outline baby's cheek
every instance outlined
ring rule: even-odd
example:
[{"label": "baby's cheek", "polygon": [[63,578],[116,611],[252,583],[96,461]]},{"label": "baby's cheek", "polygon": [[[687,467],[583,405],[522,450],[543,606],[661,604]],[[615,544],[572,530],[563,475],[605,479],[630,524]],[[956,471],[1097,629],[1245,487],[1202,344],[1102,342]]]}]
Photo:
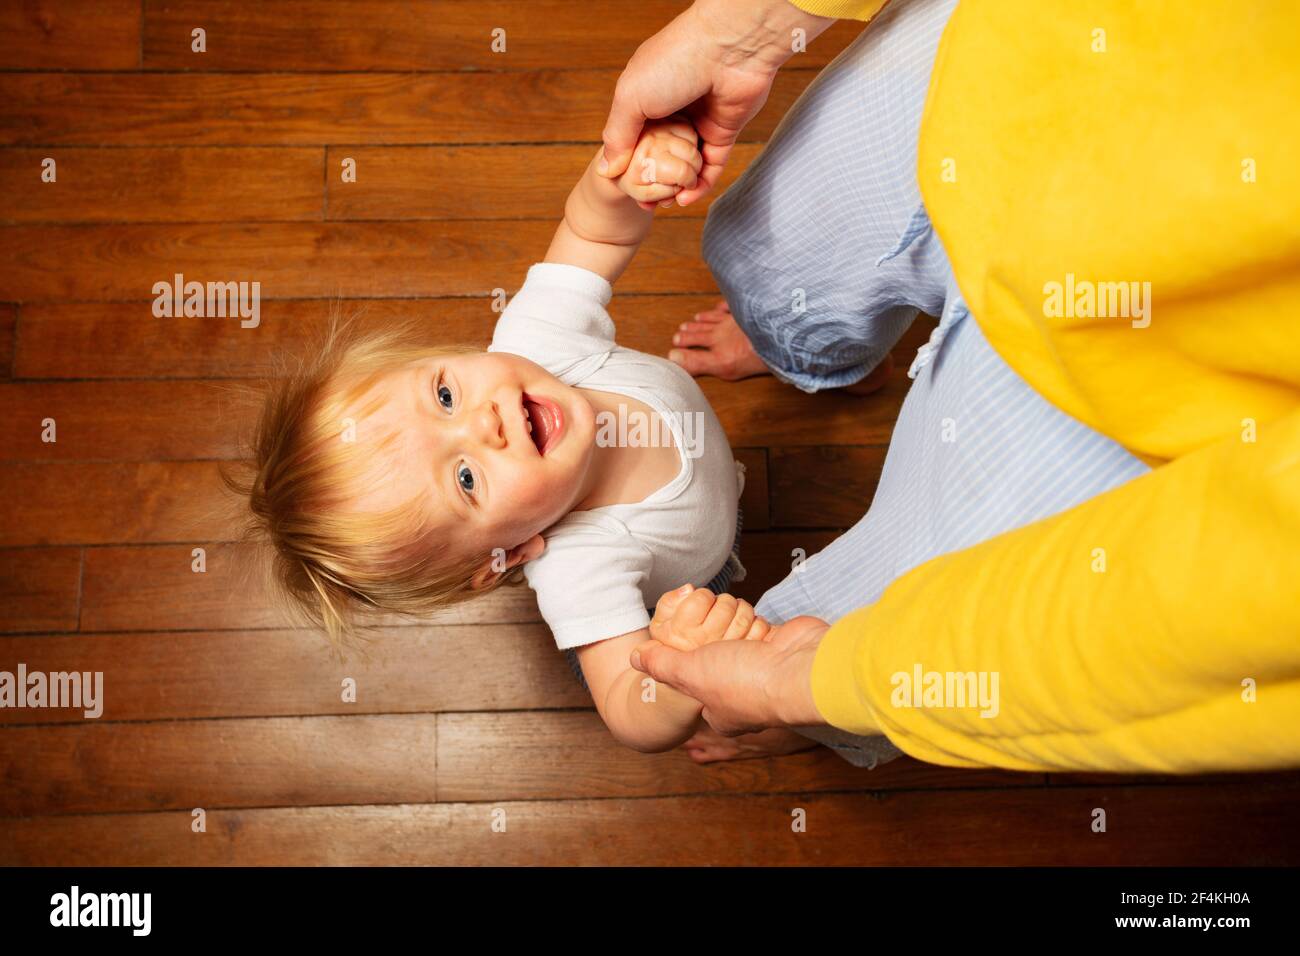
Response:
[{"label": "baby's cheek", "polygon": [[558,502],[562,500],[543,474],[531,469],[522,469],[513,476],[505,496],[508,503],[509,523],[516,526],[513,530],[529,534],[536,533],[540,527],[557,519],[558,515],[553,514]]}]

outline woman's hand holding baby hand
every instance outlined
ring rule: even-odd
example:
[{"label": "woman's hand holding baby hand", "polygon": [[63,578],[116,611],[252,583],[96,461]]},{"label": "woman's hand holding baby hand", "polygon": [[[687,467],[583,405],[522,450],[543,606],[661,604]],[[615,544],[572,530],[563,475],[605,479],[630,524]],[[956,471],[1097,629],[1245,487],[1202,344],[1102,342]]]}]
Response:
[{"label": "woman's hand holding baby hand", "polygon": [[617,181],[619,188],[646,210],[653,210],[657,205],[668,206],[681,191],[695,187],[704,162],[698,147],[698,140],[695,128],[689,121],[678,115],[665,119],[646,122],[627,170]]},{"label": "woman's hand holding baby hand", "polygon": [[771,631],[768,621],[755,614],[752,605],[729,594],[715,595],[707,589],[687,585],[666,593],[658,600],[654,617],[649,626],[651,638],[679,650],[690,651],[709,643],[734,640],[764,640]]}]

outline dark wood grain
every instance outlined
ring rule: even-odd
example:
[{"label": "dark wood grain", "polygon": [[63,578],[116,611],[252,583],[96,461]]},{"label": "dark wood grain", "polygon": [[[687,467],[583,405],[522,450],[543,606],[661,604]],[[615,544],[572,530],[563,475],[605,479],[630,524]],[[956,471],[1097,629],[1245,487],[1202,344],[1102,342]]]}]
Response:
[{"label": "dark wood grain", "polygon": [[640,754],[618,744],[593,711],[542,714],[517,712],[446,714],[439,719],[439,802],[657,796],[717,792],[792,793],[836,790],[966,788],[1042,785],[1042,774],[952,770],[903,758],[871,770],[851,766],[822,746],[778,758],[744,760],[704,766],[693,763],[682,751],[651,755]]},{"label": "dark wood grain", "polygon": [[8,381],[12,376],[15,354],[18,309],[15,305],[7,303],[0,303],[0,381]]},{"label": "dark wood grain", "polygon": [[140,66],[141,24],[141,0],[12,0],[0,5],[0,70],[130,70]]},{"label": "dark wood grain", "polygon": [[[181,545],[99,547],[87,549],[82,590],[82,629],[87,631],[204,630],[286,627],[297,623],[279,609],[259,554],[248,546],[228,543],[198,543]],[[741,556],[750,575],[732,590],[750,601],[790,573],[796,547],[813,555],[836,536],[828,531],[774,533],[761,531],[743,534]],[[537,620],[535,604],[528,588],[504,589],[447,610],[439,620],[461,623],[508,623]],[[205,572],[195,573],[193,550],[203,547]],[[386,623],[410,622],[406,619],[386,619]]]},{"label": "dark wood grain", "polygon": [[[0,454],[15,462],[234,460],[246,454],[245,442],[258,413],[257,393],[237,384],[198,380],[165,381],[0,383],[0,401],[10,413],[0,418]],[[826,430],[826,443],[871,444],[887,441],[903,388],[900,384],[869,398],[825,392],[790,402],[789,388],[768,377],[735,383],[701,380],[702,391],[711,402],[732,447],[773,446],[808,439],[808,417],[813,414]],[[57,423],[57,442],[43,442],[43,422],[49,417]]]},{"label": "dark wood grain", "polygon": [[[242,221],[322,219],[324,150],[317,148],[163,148],[127,149],[71,148],[43,149],[0,149],[0,222],[186,222],[229,221],[234,215]],[[42,160],[48,156],[57,162],[57,181],[50,183],[41,182]]]},{"label": "dark wood grain", "polygon": [[[230,543],[201,543],[190,545],[140,547],[120,546],[87,549],[84,576],[82,630],[91,631],[174,629],[202,630],[285,627],[299,624],[275,598],[264,559],[254,547]],[[439,613],[438,620],[454,623],[508,623],[537,620],[536,603],[527,587],[509,587]],[[204,549],[202,573],[194,572],[196,547]],[[393,618],[376,618],[376,623],[397,623]]]},{"label": "dark wood grain", "polygon": [[[191,0],[145,0],[143,53],[145,69],[265,71],[271,63],[276,71],[473,70],[495,71],[548,69],[563,63],[581,64],[584,68],[621,68],[640,43],[690,5],[684,0],[639,0],[634,4],[620,4],[614,16],[595,16],[587,0],[543,0],[522,4],[508,0],[434,0],[414,6],[401,0],[280,0],[273,4],[215,4]],[[817,39],[799,59],[800,67],[822,67],[861,31],[862,24],[845,20]],[[206,54],[191,51],[191,29],[202,24],[210,37]],[[493,51],[494,29],[504,30],[505,50]]]},{"label": "dark wood grain", "polygon": [[876,445],[863,447],[817,446],[773,449],[771,477],[774,507],[773,522],[775,526],[802,527],[851,526],[865,514],[873,497],[888,446]]},{"label": "dark wood grain", "polygon": [[[769,795],[286,808],[211,811],[203,834],[192,833],[190,811],[37,817],[8,821],[0,830],[0,865],[483,865],[877,865],[1293,865],[1300,856],[1300,837],[1294,827],[1277,828],[1277,821],[1291,818],[1299,792],[1295,786],[1272,786],[1247,780],[1227,787],[1107,787],[1060,790],[1021,786],[1003,790]],[[1104,836],[1091,831],[1092,809],[1106,807],[1110,827]],[[796,810],[805,812],[806,832],[795,833],[791,824]]]},{"label": "dark wood grain", "polygon": [[82,551],[76,548],[1,548],[0,553],[0,632],[72,631],[77,629],[82,565]]},{"label": "dark wood grain", "polygon": [[[107,689],[102,722],[463,711],[533,710],[593,706],[589,695],[573,677],[548,630],[538,622],[509,623],[480,621],[470,624],[427,623],[374,629],[366,648],[336,660],[320,633],[305,629],[166,631],[89,636],[44,634],[0,638],[0,668],[12,672],[20,661],[32,672],[101,672]],[[0,724],[85,723],[80,712],[70,709],[2,708]],[[344,678],[356,680],[356,703],[343,703],[339,694]]]},{"label": "dark wood grain", "polygon": [[[517,289],[531,264],[541,259],[557,226],[554,221],[474,222],[175,224],[0,226],[0,256],[6,257],[4,294],[19,301],[101,300],[113,299],[154,301],[155,282],[171,283],[177,273],[192,281],[259,283],[260,298],[488,296],[496,289]],[[699,251],[702,223],[697,220],[667,220],[647,240],[619,284],[623,292],[711,292],[715,286]],[[74,271],[60,267],[73,260],[79,265]]]},{"label": "dark wood grain", "polygon": [[140,724],[104,723],[90,720],[58,727],[9,728],[0,734],[0,771],[8,784],[0,793],[0,814],[8,816],[110,810],[188,810],[198,807],[427,802],[435,797],[436,718],[432,715],[347,716],[343,717],[300,717],[220,721],[163,722]]},{"label": "dark wood grain", "polygon": [[[82,146],[153,146],[405,144],[598,142],[619,71],[550,69],[522,72],[474,73],[421,73],[387,72],[319,74],[241,73],[16,73],[0,75],[0,145]],[[746,141],[764,141],[779,119],[818,72],[796,67],[780,71],[764,108],[745,129]]]},{"label": "dark wood grain", "polygon": [[[23,306],[23,333],[15,362],[19,378],[259,378],[273,374],[279,358],[310,354],[333,314],[363,327],[375,328],[398,320],[424,323],[431,343],[464,344],[487,348],[498,315],[491,295],[453,298],[415,298],[268,300],[262,303],[260,324],[254,329],[217,317],[153,317],[149,299],[140,301],[30,304]],[[665,356],[674,330],[694,313],[712,307],[719,297],[714,294],[616,294],[608,308],[616,323],[619,345]],[[520,272],[502,286],[512,295],[524,278]]]},{"label": "dark wood grain", "polygon": [[186,541],[229,538],[236,504],[225,492],[216,462],[134,462],[30,465],[0,464],[0,491],[23,506],[0,511],[0,547],[40,545]]},{"label": "dark wood grain", "polygon": [[[506,219],[539,218],[558,221],[570,190],[599,147],[595,145],[563,145],[539,146],[330,147],[326,161],[329,220]],[[703,218],[712,202],[722,195],[761,150],[761,144],[744,143],[734,148],[717,186],[700,200],[684,207],[674,205],[656,213],[661,218]],[[342,181],[342,163],[345,158],[355,161],[356,181]]]}]

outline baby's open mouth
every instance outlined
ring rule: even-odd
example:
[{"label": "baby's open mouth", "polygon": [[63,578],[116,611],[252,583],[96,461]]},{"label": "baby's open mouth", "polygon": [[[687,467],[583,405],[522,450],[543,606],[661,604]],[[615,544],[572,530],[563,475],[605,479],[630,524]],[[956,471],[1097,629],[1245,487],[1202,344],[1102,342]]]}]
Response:
[{"label": "baby's open mouth", "polygon": [[538,400],[526,394],[523,397],[523,407],[530,436],[540,455],[544,454],[548,446],[559,431],[562,420],[558,407],[551,401],[544,399]]}]

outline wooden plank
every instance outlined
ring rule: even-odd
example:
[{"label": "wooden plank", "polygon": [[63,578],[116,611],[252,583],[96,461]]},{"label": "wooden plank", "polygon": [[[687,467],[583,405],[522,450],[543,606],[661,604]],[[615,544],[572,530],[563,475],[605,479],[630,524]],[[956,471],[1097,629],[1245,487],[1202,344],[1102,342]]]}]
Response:
[{"label": "wooden plank", "polygon": [[[634,865],[1115,865],[1294,865],[1300,862],[1300,826],[1296,826],[1297,787],[1242,784],[1222,787],[1147,787],[1063,790],[1023,787],[1000,790],[701,797],[234,810],[209,812],[204,835],[192,834],[190,812],[35,817],[9,820],[0,829],[0,865]],[[1108,834],[1091,832],[1092,808],[1108,809]],[[792,814],[799,808],[805,812],[806,832],[793,833]]]},{"label": "wooden plank", "polygon": [[[22,334],[14,356],[14,375],[19,378],[262,378],[272,373],[280,353],[303,354],[311,349],[333,313],[365,326],[403,320],[427,321],[432,341],[487,347],[497,318],[491,296],[455,298],[264,300],[259,325],[255,330],[218,318],[194,317],[154,318],[149,301],[32,304],[22,307]],[[694,313],[713,307],[719,294],[647,295],[616,293],[609,310],[616,322],[619,344],[653,354],[666,355],[676,328]],[[895,351],[898,364],[909,364],[917,347],[927,338],[934,321],[924,317],[906,334]],[[6,310],[17,307],[0,305],[0,319]],[[894,378],[906,378],[900,370]]]},{"label": "wooden plank", "polygon": [[[326,163],[329,220],[515,219],[534,218],[560,220],[566,198],[598,147],[589,145],[384,147],[329,147]],[[762,148],[760,144],[742,143],[734,149],[717,186],[701,200],[684,207],[673,206],[658,212],[659,217],[704,218],[710,204],[736,180]],[[342,182],[342,163],[345,158],[355,161],[356,181]]]},{"label": "wooden plank", "polygon": [[[161,461],[177,459],[231,459],[240,455],[240,429],[248,424],[254,407],[242,404],[239,393],[223,383],[186,381],[143,381],[135,382],[69,382],[0,384],[0,405],[8,410],[0,419],[0,449],[8,461]],[[57,442],[43,442],[46,418],[55,420]]]},{"label": "wooden plank", "polygon": [[[617,744],[594,712],[537,712],[493,715],[365,715],[123,723],[88,720],[56,726],[13,727],[0,734],[0,768],[7,785],[0,793],[0,817],[38,815],[291,805],[445,802],[559,798],[664,796],[727,792],[811,792],[837,790],[1041,785],[1041,775],[945,770],[902,759],[873,772],[852,767],[825,748],[771,760],[747,760],[707,767],[694,764],[683,750],[647,756]],[[443,733],[459,734],[452,746],[442,745]]]},{"label": "wooden plank", "polygon": [[[228,492],[221,480],[221,462],[156,462],[96,463],[0,464],[0,495],[25,505],[0,512],[0,548],[52,545],[154,544],[191,541],[219,541],[231,539],[246,516],[242,501]],[[765,463],[761,448],[734,452],[749,468],[742,505],[748,530],[759,530],[768,526]]]},{"label": "wooden plank", "polygon": [[[194,545],[92,548],[87,551],[83,584],[82,631],[201,630],[293,627],[300,623],[284,614],[274,597],[265,563],[253,546],[227,543],[203,544],[205,571],[195,573]],[[510,586],[440,613],[430,620],[447,623],[514,623],[539,620],[535,600],[527,586]],[[378,618],[375,624],[416,623],[406,618]]]},{"label": "wooden plank", "polygon": [[[337,74],[223,73],[77,73],[0,75],[0,145],[85,146],[406,144],[598,142],[620,70],[578,70],[483,73],[341,73]],[[746,142],[763,142],[792,103],[817,74],[817,68],[781,69],[764,108],[743,131]]]},{"label": "wooden plank", "polygon": [[[556,68],[621,69],[640,44],[690,5],[682,0],[647,0],[618,6],[616,16],[595,16],[585,0],[539,0],[525,5],[509,0],[433,0],[414,7],[406,0],[295,0],[270,4],[215,4],[193,0],[145,0],[143,62],[146,69],[260,71],[272,63],[277,71],[464,70],[522,70]],[[817,39],[797,61],[802,68],[825,65],[862,30],[862,25],[843,21]],[[191,29],[202,25],[208,33],[207,51],[199,55],[191,51]],[[504,49],[493,49],[494,31],[504,30]]]},{"label": "wooden plank", "polygon": [[775,446],[796,445],[807,441],[811,423],[815,423],[817,438],[827,444],[865,445],[887,443],[910,380],[894,378],[880,393],[865,397],[830,391],[811,394],[802,393],[770,377],[760,377],[733,383],[707,378],[700,379],[699,383],[734,446]]},{"label": "wooden plank", "polygon": [[0,547],[48,545],[170,542],[232,537],[232,517],[238,515],[236,500],[223,489],[217,462],[139,462],[135,463],[88,463],[36,465],[0,464],[0,494],[8,500],[24,502],[22,507],[0,510]]},{"label": "wooden plank", "polygon": [[[320,220],[323,212],[323,150],[316,148],[165,148],[111,149],[63,148],[0,149],[0,217],[6,222],[84,223],[95,222],[198,222],[205,221]],[[48,156],[57,162],[57,182],[41,182],[42,160]]]},{"label": "wooden plank", "polygon": [[0,632],[70,631],[77,629],[82,565],[81,549],[67,548],[24,548],[20,549],[0,549]]},{"label": "wooden plank", "polygon": [[771,473],[774,527],[850,527],[863,517],[872,501],[884,462],[887,446],[832,446],[777,448],[771,450]]},{"label": "wooden plank", "polygon": [[141,6],[139,0],[24,0],[0,4],[0,69],[7,70],[131,70],[140,66],[141,32]]},{"label": "wooden plank", "polygon": [[12,376],[15,359],[18,310],[17,306],[9,303],[0,303],[0,381],[8,381]]},{"label": "wooden plank", "polygon": [[761,448],[733,448],[733,456],[746,467],[745,484],[740,502],[743,513],[743,530],[753,531],[766,530],[770,527],[767,463],[766,450]]},{"label": "wooden plank", "polygon": [[89,721],[57,727],[10,728],[0,735],[0,771],[8,784],[0,792],[0,815],[60,814],[93,811],[190,810],[196,807],[227,807],[421,802],[435,794],[436,718],[432,715],[394,715],[215,721],[197,721],[126,724]]},{"label": "wooden plank", "polygon": [[[299,623],[280,612],[261,562],[250,547],[236,544],[206,544],[206,572],[192,572],[192,545],[130,546],[87,549],[83,581],[81,629],[85,631],[207,630],[293,627]],[[811,555],[834,539],[834,532],[758,533],[742,535],[742,560],[750,574],[732,590],[751,602],[789,573],[792,547],[803,547]],[[507,588],[439,614],[440,623],[515,623],[539,620],[531,590],[521,587]],[[405,618],[379,620],[379,624],[415,623]]]},{"label": "wooden plank", "polygon": [[[7,263],[4,295],[18,301],[127,299],[154,301],[155,282],[171,283],[177,273],[190,282],[260,282],[260,298],[484,296],[522,281],[528,267],[545,253],[557,222],[459,222],[61,225],[0,227],[0,253]],[[623,293],[711,292],[715,284],[699,252],[702,221],[666,219],[655,227],[619,284]],[[225,319],[238,326],[241,318]]]},{"label": "wooden plank", "polygon": [[551,713],[447,713],[438,717],[438,802],[664,796],[724,792],[813,792],[830,790],[1012,786],[1042,785],[1042,774],[952,770],[901,758],[871,771],[852,766],[824,747],[775,758],[734,761],[705,766],[694,764],[681,749],[659,754],[641,754],[617,743],[594,711]]},{"label": "wooden plank", "polygon": [[[236,459],[244,454],[243,443],[260,408],[256,392],[234,384],[204,380],[0,383],[0,403],[10,411],[0,419],[0,446],[9,462],[103,461],[158,461],[208,459]],[[816,421],[826,443],[875,444],[888,439],[904,386],[899,382],[882,394],[865,398],[827,392],[806,396],[767,377],[733,383],[704,378],[700,383],[733,447],[793,444],[808,437],[808,421]],[[45,419],[55,420],[58,442],[42,442]]]},{"label": "wooden plank", "polygon": [[[404,320],[426,321],[432,342],[467,344],[487,348],[497,317],[491,295],[458,298],[264,300],[260,325],[254,330],[220,318],[192,317],[154,318],[149,301],[32,304],[23,307],[23,332],[15,360],[16,375],[21,378],[260,378],[271,373],[280,354],[302,355],[312,349],[333,313],[366,327]],[[616,294],[609,308],[616,322],[619,344],[635,349],[666,356],[672,333],[682,321],[717,302],[717,293],[703,295],[650,295]],[[513,294],[524,275],[518,274],[505,286]]]},{"label": "wooden plank", "polygon": [[[577,683],[547,629],[538,623],[424,624],[376,629],[365,652],[350,652],[342,662],[332,655],[322,635],[308,629],[125,633],[109,635],[37,635],[0,638],[0,669],[13,672],[21,661],[32,672],[103,672],[106,691],[101,721],[146,721],[191,719],[514,710],[592,707],[590,695]],[[0,708],[0,725],[84,723],[80,710]],[[345,677],[356,681],[356,703],[342,703],[340,691]]]},{"label": "wooden plank", "polygon": [[1122,773],[1050,773],[1045,775],[1047,785],[1057,787],[1107,787],[1149,785],[1175,785],[1190,780],[1204,784],[1229,784],[1246,780],[1258,780],[1268,784],[1285,783],[1300,786],[1300,770],[1245,774],[1223,773],[1199,774],[1194,776]]}]

